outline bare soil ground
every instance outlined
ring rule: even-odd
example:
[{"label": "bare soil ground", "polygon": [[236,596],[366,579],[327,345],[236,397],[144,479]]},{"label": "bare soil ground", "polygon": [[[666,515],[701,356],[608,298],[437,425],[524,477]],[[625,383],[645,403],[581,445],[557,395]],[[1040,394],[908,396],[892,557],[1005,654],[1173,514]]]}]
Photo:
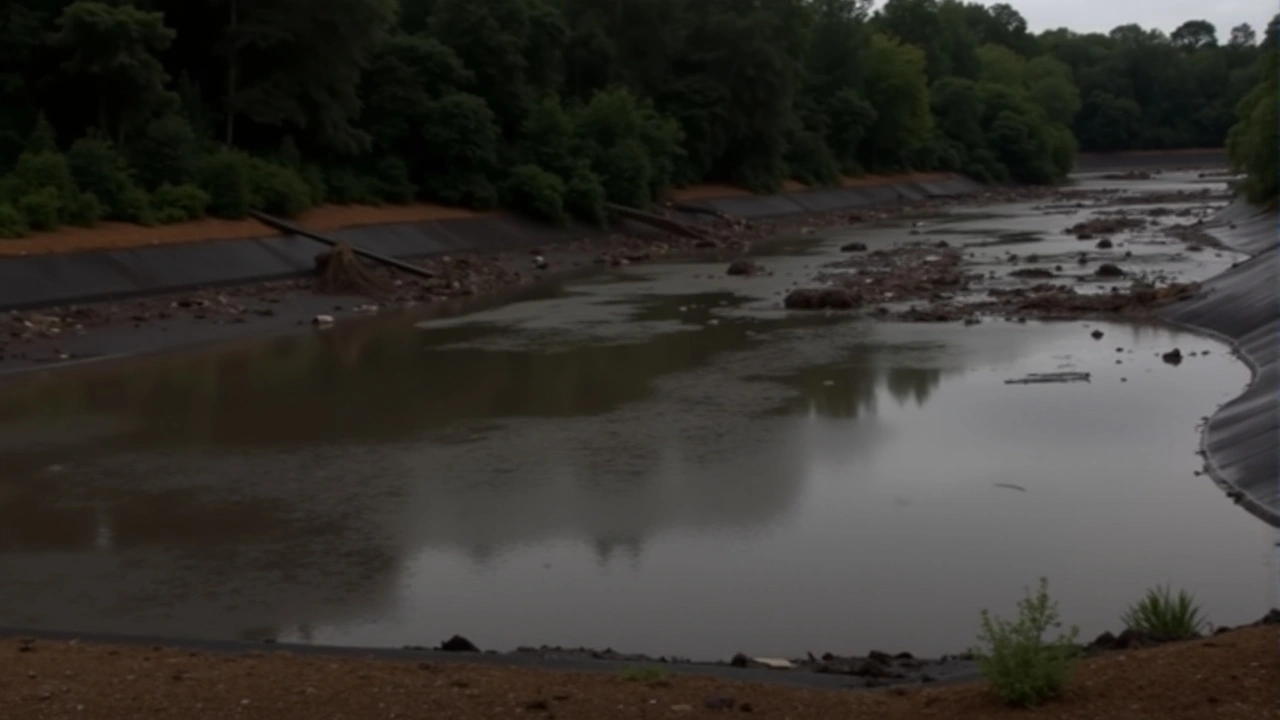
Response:
[{"label": "bare soil ground", "polygon": [[[208,218],[203,220],[156,227],[144,227],[122,223],[103,223],[93,228],[62,228],[23,239],[0,241],[0,257],[43,254],[55,254],[222,240],[255,238],[276,235],[275,231],[254,220],[224,220]],[[436,221],[474,217],[480,214],[469,210],[422,203],[402,206],[323,206],[309,210],[297,220],[301,226],[320,232],[363,225]]]},{"label": "bare soil ground", "polygon": [[[275,235],[275,231],[254,220],[223,220],[209,219],[150,228],[122,223],[103,223],[93,228],[62,228],[23,239],[0,241],[0,257],[67,253],[208,241],[265,237]],[[476,217],[485,213],[427,203],[407,205],[365,206],[323,206],[311,209],[297,219],[299,225],[315,231],[322,232],[355,226],[436,221]],[[670,199],[687,201],[723,197],[750,196],[750,192],[733,186],[708,184],[673,190]],[[918,180],[947,178],[947,173],[915,173],[896,175],[878,175],[843,179],[843,187],[873,186]],[[789,192],[804,190],[806,186],[790,180],[783,189]]]},{"label": "bare soil ground", "polygon": [[0,644],[0,718],[35,720],[68,718],[106,720],[142,717],[173,720],[381,718],[463,719],[528,717],[564,720],[599,720],[603,718],[719,718],[730,716],[825,720],[848,717],[887,720],[1014,718],[1066,720],[1260,720],[1275,718],[1280,706],[1280,627],[1270,626],[1237,631],[1189,643],[1109,655],[1082,662],[1065,698],[1031,711],[1001,707],[984,684],[874,692],[812,690],[699,678],[560,673],[533,669],[384,661],[266,653],[230,656],[161,648],[119,647],[11,639]]}]

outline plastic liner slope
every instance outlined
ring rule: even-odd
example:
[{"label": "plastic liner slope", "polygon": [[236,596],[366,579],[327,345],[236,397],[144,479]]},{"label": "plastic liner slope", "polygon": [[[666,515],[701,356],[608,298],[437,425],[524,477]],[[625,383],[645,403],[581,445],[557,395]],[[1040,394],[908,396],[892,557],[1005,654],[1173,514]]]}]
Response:
[{"label": "plastic liner slope", "polygon": [[1280,348],[1277,344],[1280,315],[1280,247],[1277,241],[1276,209],[1262,209],[1238,202],[1220,212],[1206,230],[1230,247],[1250,254],[1254,257],[1207,282],[1198,297],[1170,307],[1163,313],[1168,320],[1206,330],[1229,339],[1254,372],[1253,381],[1244,393],[1219,409],[1206,424],[1201,438],[1208,474],[1251,512],[1280,528],[1280,416],[1276,398],[1280,387]]},{"label": "plastic liner slope", "polygon": [[[260,238],[57,255],[0,258],[0,310],[110,300],[214,286],[252,283],[299,276],[312,272],[315,256],[327,248],[311,240],[292,236],[265,236]],[[333,232],[329,235],[363,249],[398,258],[465,252],[493,252],[522,249],[567,239],[591,236],[598,231],[581,228],[566,231],[500,214],[434,222],[359,226]],[[980,185],[959,176],[942,180],[869,187],[810,191],[776,196],[752,196],[705,201],[704,204],[740,217],[754,218],[847,209],[903,199],[955,195],[976,191]]]}]

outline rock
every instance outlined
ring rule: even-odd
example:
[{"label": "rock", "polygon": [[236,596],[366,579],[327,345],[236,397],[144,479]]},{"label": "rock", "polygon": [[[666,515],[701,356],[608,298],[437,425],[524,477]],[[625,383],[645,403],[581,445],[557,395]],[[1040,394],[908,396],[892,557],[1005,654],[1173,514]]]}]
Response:
[{"label": "rock", "polygon": [[866,244],[861,242],[852,242],[845,245],[839,249],[843,252],[866,252],[868,248]]},{"label": "rock", "polygon": [[1111,263],[1104,263],[1098,267],[1095,273],[1098,277],[1124,277],[1127,273],[1122,269],[1116,265]]},{"label": "rock", "polygon": [[714,240],[706,239],[695,241],[694,246],[695,249],[711,249],[719,247],[719,244]]},{"label": "rock", "polygon": [[935,247],[940,248],[949,248],[950,244],[944,240],[939,240],[935,245]]},{"label": "rock", "polygon": [[1040,268],[1024,268],[1010,272],[1010,277],[1029,278],[1050,278],[1054,277],[1054,273],[1048,269]]},{"label": "rock", "polygon": [[524,710],[532,712],[545,712],[550,710],[550,704],[545,700],[536,700],[528,702],[524,706]]},{"label": "rock", "polygon": [[737,705],[736,699],[729,697],[709,697],[704,699],[703,704],[706,709],[714,711],[729,711],[734,709]]},{"label": "rock", "polygon": [[748,260],[741,259],[733,262],[728,266],[727,274],[731,276],[751,276],[765,272],[764,268],[758,264]]},{"label": "rock", "polygon": [[535,268],[539,270],[546,270],[549,266],[548,262],[542,255],[538,255],[533,258],[533,263]]},{"label": "rock", "polygon": [[1182,362],[1183,356],[1179,348],[1175,348],[1172,350],[1161,355],[1161,358],[1165,363],[1176,366]]},{"label": "rock", "polygon": [[1091,337],[1096,340],[1101,340],[1104,336],[1104,332],[1100,330],[1095,330],[1091,333]]},{"label": "rock", "polygon": [[319,326],[328,326],[334,324],[335,320],[332,315],[322,315],[315,315],[312,320],[312,324]]},{"label": "rock", "polygon": [[857,298],[851,293],[845,290],[837,288],[803,288],[791,291],[784,300],[784,306],[788,309],[816,310],[825,309],[853,309],[860,304]]},{"label": "rock", "polygon": [[1104,239],[1098,241],[1098,243],[1094,246],[1098,249],[1110,249],[1114,246],[1112,241],[1104,238]]},{"label": "rock", "polygon": [[447,652],[480,652],[479,648],[469,640],[459,635],[455,635],[440,645],[440,649]]},{"label": "rock", "polygon": [[750,713],[754,712],[754,707],[748,702],[742,702],[738,707],[738,711],[745,713]]}]

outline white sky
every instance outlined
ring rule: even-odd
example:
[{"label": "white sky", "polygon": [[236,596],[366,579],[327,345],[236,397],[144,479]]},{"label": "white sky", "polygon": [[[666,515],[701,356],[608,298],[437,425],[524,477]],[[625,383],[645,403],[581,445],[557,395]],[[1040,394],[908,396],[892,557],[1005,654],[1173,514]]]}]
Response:
[{"label": "white sky", "polygon": [[[1280,0],[1004,0],[1022,14],[1033,33],[1062,26],[1081,32],[1105,32],[1119,25],[1136,23],[1146,28],[1157,28],[1169,33],[1186,20],[1203,19],[1215,24],[1220,42],[1226,40],[1232,27],[1243,22],[1249,22],[1257,32],[1260,40],[1271,17],[1280,10]],[[982,0],[986,5],[994,4],[995,0]]]}]

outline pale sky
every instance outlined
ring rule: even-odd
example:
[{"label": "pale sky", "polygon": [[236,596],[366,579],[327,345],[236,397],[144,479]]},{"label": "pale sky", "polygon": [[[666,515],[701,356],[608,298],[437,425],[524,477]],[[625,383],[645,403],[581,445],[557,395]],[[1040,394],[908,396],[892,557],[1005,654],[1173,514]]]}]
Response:
[{"label": "pale sky", "polygon": [[[1231,28],[1243,22],[1251,24],[1262,40],[1268,20],[1280,10],[1280,1],[1276,0],[1004,0],[1026,18],[1030,31],[1037,32],[1063,26],[1081,32],[1105,32],[1119,25],[1136,23],[1146,28],[1155,27],[1168,33],[1187,20],[1203,19],[1215,24],[1220,42],[1228,39]],[[994,4],[994,0],[980,0],[985,4]]]}]

